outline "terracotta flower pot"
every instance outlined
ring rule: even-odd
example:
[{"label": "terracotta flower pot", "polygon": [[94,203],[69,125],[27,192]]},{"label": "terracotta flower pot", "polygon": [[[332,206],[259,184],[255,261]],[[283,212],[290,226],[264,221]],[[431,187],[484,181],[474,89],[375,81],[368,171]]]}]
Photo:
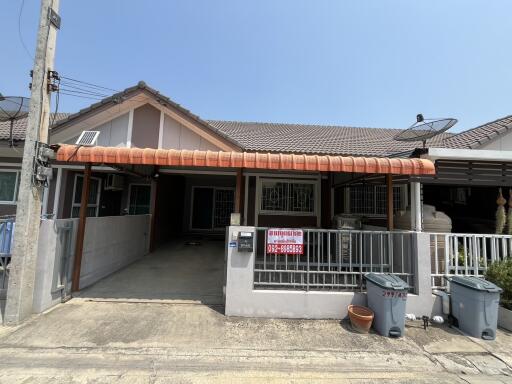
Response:
[{"label": "terracotta flower pot", "polygon": [[374,317],[374,312],[366,307],[354,305],[348,305],[348,312],[352,327],[356,332],[363,333],[368,333],[373,321]]}]

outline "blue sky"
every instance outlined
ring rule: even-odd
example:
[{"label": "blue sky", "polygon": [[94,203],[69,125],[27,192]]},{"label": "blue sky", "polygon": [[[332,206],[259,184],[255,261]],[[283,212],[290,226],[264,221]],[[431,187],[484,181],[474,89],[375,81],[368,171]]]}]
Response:
[{"label": "blue sky", "polygon": [[[512,113],[511,93],[512,87],[512,2],[508,0],[414,0],[385,1],[303,0],[150,0],[61,0],[62,27],[57,40],[56,68],[62,75],[121,90],[142,80],[205,119],[309,123],[400,128],[412,124],[419,111],[427,117],[455,117],[460,121],[453,131],[469,128]],[[2,35],[0,91],[5,95],[29,95],[27,87],[32,63],[18,39],[18,16],[21,0],[3,0],[1,5],[0,28]],[[25,0],[21,23],[21,32],[29,51],[34,50],[40,0]],[[95,101],[62,95],[59,110],[73,112]]]}]

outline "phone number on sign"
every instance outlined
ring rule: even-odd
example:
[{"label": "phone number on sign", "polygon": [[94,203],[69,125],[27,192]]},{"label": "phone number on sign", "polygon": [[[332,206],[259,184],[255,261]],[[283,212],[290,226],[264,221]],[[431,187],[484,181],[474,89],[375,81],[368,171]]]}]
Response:
[{"label": "phone number on sign", "polygon": [[303,254],[303,244],[267,244],[267,251],[268,253],[289,254]]}]

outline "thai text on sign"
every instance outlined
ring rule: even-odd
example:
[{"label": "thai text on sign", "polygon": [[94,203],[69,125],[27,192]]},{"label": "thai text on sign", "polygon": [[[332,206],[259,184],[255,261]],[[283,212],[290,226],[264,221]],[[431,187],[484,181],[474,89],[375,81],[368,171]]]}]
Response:
[{"label": "thai text on sign", "polygon": [[267,253],[288,254],[304,254],[303,235],[303,231],[299,229],[272,228],[267,230]]}]

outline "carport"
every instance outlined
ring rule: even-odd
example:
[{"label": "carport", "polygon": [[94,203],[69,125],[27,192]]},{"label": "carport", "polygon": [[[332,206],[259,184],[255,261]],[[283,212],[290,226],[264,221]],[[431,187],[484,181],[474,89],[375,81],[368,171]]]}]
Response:
[{"label": "carport", "polygon": [[[419,159],[390,159],[331,156],[238,152],[174,150],[107,147],[80,147],[73,145],[60,145],[57,149],[57,161],[79,163],[85,166],[72,280],[72,292],[80,291],[80,270],[82,263],[83,243],[87,218],[88,191],[92,165],[110,166],[123,171],[143,167],[151,177],[151,199],[150,208],[151,222],[149,231],[150,255],[118,271],[82,292],[82,296],[97,299],[163,300],[194,301],[211,304],[222,303],[225,267],[224,263],[225,227],[229,225],[231,213],[248,213],[248,205],[252,210],[259,202],[247,199],[248,180],[244,175],[244,170],[277,176],[288,171],[288,177],[302,177],[306,174],[327,175],[334,172],[385,174],[391,186],[391,174],[433,174],[434,168],[430,161]],[[326,204],[318,210],[318,218],[321,223],[320,211],[328,218],[330,210]],[[388,209],[392,212],[392,188],[388,189]],[[388,225],[392,226],[392,214],[388,219]],[[200,209],[196,212],[193,205],[199,205]],[[326,192],[330,189],[331,185],[326,185]],[[325,198],[327,204],[331,199]]]}]

